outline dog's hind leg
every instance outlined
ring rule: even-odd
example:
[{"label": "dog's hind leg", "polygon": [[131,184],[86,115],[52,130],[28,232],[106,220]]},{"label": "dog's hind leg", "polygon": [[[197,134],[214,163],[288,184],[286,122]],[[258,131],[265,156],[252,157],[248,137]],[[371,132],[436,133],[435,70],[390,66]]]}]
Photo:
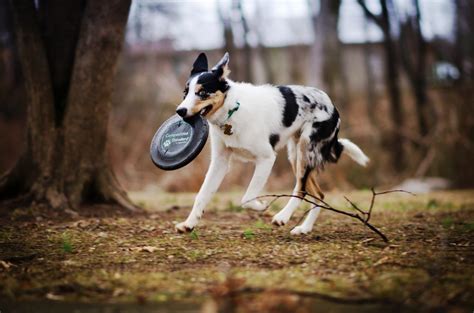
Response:
[{"label": "dog's hind leg", "polygon": [[[313,168],[308,163],[307,153],[306,152],[308,148],[309,138],[302,135],[299,140],[295,150],[291,148],[294,143],[289,142],[290,146],[288,148],[290,162],[295,169],[295,173],[296,183],[293,191],[293,195],[303,197],[305,196],[306,186],[308,178]],[[283,209],[273,217],[272,223],[278,226],[285,225],[289,220],[294,212],[301,202],[302,200],[293,196]],[[293,166],[293,160],[295,160],[295,165]],[[292,153],[295,155],[290,155]]]},{"label": "dog's hind leg", "polygon": [[291,235],[307,234],[312,231],[314,223],[315,223],[317,219],[320,212],[320,207],[314,207],[314,208],[310,210],[307,216],[301,225],[297,226],[291,230]]}]

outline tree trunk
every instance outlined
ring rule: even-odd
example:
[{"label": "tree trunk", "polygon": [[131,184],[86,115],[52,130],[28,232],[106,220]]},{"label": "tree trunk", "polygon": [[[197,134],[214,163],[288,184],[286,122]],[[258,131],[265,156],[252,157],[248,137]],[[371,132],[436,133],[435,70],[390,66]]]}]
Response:
[{"label": "tree trunk", "polygon": [[252,63],[252,53],[248,38],[250,30],[243,10],[242,4],[242,0],[234,0],[233,5],[239,14],[241,23],[243,28],[243,56],[244,54],[243,62],[244,74],[243,78],[245,82],[253,82]]},{"label": "tree trunk", "polygon": [[[366,81],[366,86],[367,108],[367,114],[373,126],[378,126],[378,121],[376,115],[376,92],[375,87],[376,81],[373,68],[371,62],[373,55],[372,46],[371,48],[372,43],[368,41],[364,43],[364,64],[366,75],[367,80]],[[364,26],[364,30],[366,35],[368,35],[368,22],[366,19]]]},{"label": "tree trunk", "polygon": [[339,10],[341,4],[341,0],[323,0],[319,1],[320,6],[319,13],[316,15],[316,4],[314,0],[309,0],[309,4],[315,37],[315,42],[313,46],[311,55],[316,72],[320,73],[322,80],[323,87],[328,94],[338,103],[344,105],[347,101],[347,82],[344,77],[341,53],[341,48],[338,33]]},{"label": "tree trunk", "polygon": [[[217,8],[218,12],[217,12],[223,28],[224,45],[222,53],[224,55],[227,51],[230,55],[232,59],[236,57],[236,49],[234,41],[234,33],[232,28],[231,19],[232,9],[228,16],[224,13],[225,9],[223,6],[222,1],[217,1]],[[233,77],[239,77],[239,70],[238,65],[237,67],[233,67],[232,72]],[[231,61],[234,62],[235,60]]]},{"label": "tree trunk", "polygon": [[388,5],[393,6],[392,0],[380,0],[381,8],[381,15],[376,15],[370,11],[366,5],[364,0],[357,0],[366,16],[379,26],[385,36],[383,40],[385,56],[385,80],[388,87],[388,94],[390,101],[390,114],[393,128],[390,143],[390,147],[392,151],[392,156],[394,167],[398,170],[403,169],[405,162],[405,156],[403,146],[404,139],[399,129],[403,129],[404,125],[402,105],[400,96],[398,59],[396,53],[396,46],[394,43],[391,32],[390,16]]},{"label": "tree trunk", "polygon": [[[108,120],[111,107],[110,102],[113,78],[123,39],[130,4],[130,0],[88,1],[81,17],[75,16],[80,23],[80,29],[77,42],[67,41],[63,52],[50,36],[61,38],[67,34],[60,31],[47,33],[43,42],[33,0],[12,0],[19,52],[27,92],[28,114],[27,147],[17,164],[0,182],[0,199],[7,199],[19,196],[25,200],[49,204],[55,208],[76,208],[84,202],[106,202],[117,203],[129,209],[134,208],[114,177],[107,159],[106,146]],[[74,28],[74,11],[67,13],[53,17],[56,22],[61,22],[56,27],[67,24]],[[58,12],[54,10],[46,8],[47,12]],[[68,57],[68,51],[74,55]],[[60,1],[55,4],[60,6]]]},{"label": "tree trunk", "polygon": [[421,14],[418,0],[414,0],[416,16],[408,18],[406,22],[400,25],[400,40],[402,63],[409,79],[412,90],[415,100],[415,105],[419,132],[422,137],[428,135],[429,131],[428,120],[429,112],[428,108],[426,88],[427,88],[426,77],[426,58],[427,44],[423,37],[421,30]]},{"label": "tree trunk", "polygon": [[385,36],[384,43],[385,55],[386,59],[385,63],[386,67],[385,73],[386,77],[385,79],[388,87],[390,102],[390,109],[392,121],[392,138],[390,143],[392,150],[393,163],[396,169],[399,170],[403,168],[405,159],[403,147],[403,138],[399,130],[403,128],[404,123],[403,119],[403,115],[400,97],[399,79],[398,62],[394,51],[395,47],[390,37]]},{"label": "tree trunk", "polygon": [[263,13],[266,8],[262,1],[257,1],[256,6],[256,18],[259,22],[256,28],[257,40],[257,46],[254,50],[257,54],[258,59],[261,60],[262,65],[265,78],[265,83],[276,84],[276,77],[275,72],[272,65],[273,61],[272,52],[272,48],[264,46],[264,36],[262,28],[262,23],[264,23],[264,18]]}]

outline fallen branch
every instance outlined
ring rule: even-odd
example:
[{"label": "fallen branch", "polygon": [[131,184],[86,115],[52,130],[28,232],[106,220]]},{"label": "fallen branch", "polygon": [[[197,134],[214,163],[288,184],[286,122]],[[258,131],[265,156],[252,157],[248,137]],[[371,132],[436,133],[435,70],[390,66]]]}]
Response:
[{"label": "fallen branch", "polygon": [[[275,201],[281,198],[297,198],[308,203],[313,205],[313,207],[304,213],[301,219],[303,219],[308,212],[315,207],[319,207],[327,210],[354,218],[358,220],[374,232],[381,237],[384,242],[388,242],[388,239],[383,233],[370,223],[369,223],[374,205],[376,196],[391,193],[400,192],[407,193],[413,195],[413,193],[407,191],[401,190],[392,190],[377,192],[372,187],[372,196],[371,200],[370,205],[367,211],[360,209],[359,206],[345,196],[344,197],[345,199],[357,213],[353,213],[338,209],[329,204],[322,199],[318,197],[305,192],[303,196],[298,195],[280,194],[263,195],[249,201],[257,200],[262,198],[266,198],[273,197],[274,199],[267,204],[265,210],[269,208]],[[305,198],[307,196],[311,197],[314,200],[309,200]]]}]

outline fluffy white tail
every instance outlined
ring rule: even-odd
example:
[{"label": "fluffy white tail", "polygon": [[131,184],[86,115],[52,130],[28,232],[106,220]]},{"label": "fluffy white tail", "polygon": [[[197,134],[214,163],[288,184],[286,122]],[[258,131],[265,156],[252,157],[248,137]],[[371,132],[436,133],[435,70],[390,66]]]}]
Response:
[{"label": "fluffy white tail", "polygon": [[359,147],[348,139],[342,138],[337,140],[339,141],[338,142],[343,145],[344,149],[343,148],[343,153],[347,154],[353,160],[360,165],[365,167],[369,161],[369,159]]}]

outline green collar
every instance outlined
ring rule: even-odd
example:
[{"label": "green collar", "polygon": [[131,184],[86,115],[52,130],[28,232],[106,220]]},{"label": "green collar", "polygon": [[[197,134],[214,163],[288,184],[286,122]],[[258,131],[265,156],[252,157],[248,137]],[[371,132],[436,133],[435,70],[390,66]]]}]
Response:
[{"label": "green collar", "polygon": [[236,111],[238,111],[238,110],[240,106],[240,102],[236,101],[236,107],[235,105],[232,109],[231,108],[228,112],[227,118],[225,119],[223,123],[227,122]]},{"label": "green collar", "polygon": [[233,133],[232,129],[232,125],[226,123],[236,111],[238,111],[240,104],[237,100],[236,103],[236,107],[235,105],[232,109],[228,110],[228,113],[227,117],[222,123],[219,127],[226,135],[232,135]]}]

